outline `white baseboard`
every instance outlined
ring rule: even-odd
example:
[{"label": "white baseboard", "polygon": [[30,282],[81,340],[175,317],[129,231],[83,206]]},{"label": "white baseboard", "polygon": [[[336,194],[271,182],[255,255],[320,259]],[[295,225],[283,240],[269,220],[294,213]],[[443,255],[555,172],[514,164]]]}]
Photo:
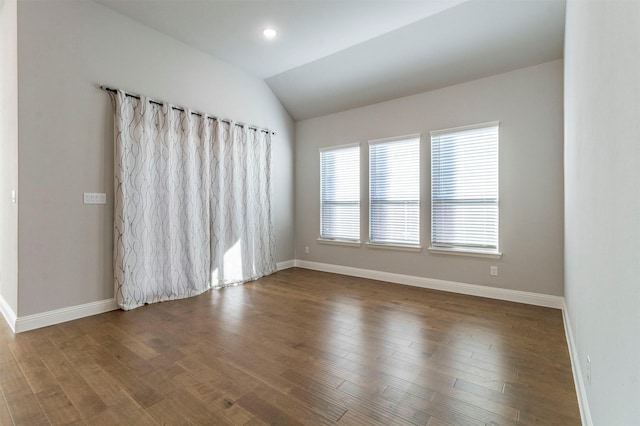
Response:
[{"label": "white baseboard", "polygon": [[563,318],[566,337],[573,373],[575,387],[583,426],[593,426],[593,424],[587,398],[585,384],[583,378],[582,371],[580,366],[579,357],[573,334],[572,328],[566,303],[563,303]]},{"label": "white baseboard", "polygon": [[563,309],[564,297],[492,287],[480,285],[455,282],[400,274],[364,269],[299,260],[295,260],[295,266],[308,269],[377,280],[437,290],[502,300],[528,304],[532,305]]},{"label": "white baseboard", "polygon": [[17,333],[44,327],[77,319],[119,309],[115,299],[108,299],[59,309],[36,314],[19,317],[15,320],[15,325],[14,332]]},{"label": "white baseboard", "polygon": [[11,330],[15,333],[16,318],[17,318],[15,313],[2,296],[0,294],[0,311],[4,317]]},{"label": "white baseboard", "polygon": [[278,271],[291,268],[295,266],[295,260],[288,260],[286,261],[278,262],[276,266]]}]

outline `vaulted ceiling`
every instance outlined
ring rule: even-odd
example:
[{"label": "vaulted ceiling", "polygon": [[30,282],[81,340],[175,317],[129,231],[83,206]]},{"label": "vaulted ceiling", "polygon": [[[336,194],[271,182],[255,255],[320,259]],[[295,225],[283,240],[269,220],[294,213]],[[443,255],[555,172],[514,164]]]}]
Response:
[{"label": "vaulted ceiling", "polygon": [[[112,9],[265,80],[295,120],[301,120],[443,87],[560,58],[563,53],[565,0],[435,0],[408,1],[398,0],[289,0],[285,1],[205,0],[96,0]],[[266,40],[260,32],[268,27],[277,29],[278,34],[274,40]]]}]

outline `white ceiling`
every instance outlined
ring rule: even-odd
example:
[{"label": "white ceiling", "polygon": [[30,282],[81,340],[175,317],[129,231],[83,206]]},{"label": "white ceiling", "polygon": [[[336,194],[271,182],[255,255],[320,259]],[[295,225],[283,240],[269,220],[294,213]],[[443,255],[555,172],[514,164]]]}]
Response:
[{"label": "white ceiling", "polygon": [[[266,81],[295,120],[300,120],[438,88],[555,59],[562,58],[565,0],[428,0],[414,1],[392,0],[293,0],[283,1],[207,0],[96,0],[106,6],[185,43],[241,68]],[[266,27],[277,28],[278,36],[272,41],[265,40],[260,33]]]}]

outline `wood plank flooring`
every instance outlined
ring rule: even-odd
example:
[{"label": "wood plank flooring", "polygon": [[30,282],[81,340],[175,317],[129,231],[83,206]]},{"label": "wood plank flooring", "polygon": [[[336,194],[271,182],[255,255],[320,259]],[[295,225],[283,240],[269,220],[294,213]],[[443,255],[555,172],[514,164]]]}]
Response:
[{"label": "wood plank flooring", "polygon": [[4,322],[0,325],[0,425],[76,424],[97,425],[211,424],[228,425],[299,424],[322,425],[446,425],[581,424],[560,311],[293,268],[241,286],[208,292],[195,298],[147,306],[128,312],[116,311],[13,336]]}]

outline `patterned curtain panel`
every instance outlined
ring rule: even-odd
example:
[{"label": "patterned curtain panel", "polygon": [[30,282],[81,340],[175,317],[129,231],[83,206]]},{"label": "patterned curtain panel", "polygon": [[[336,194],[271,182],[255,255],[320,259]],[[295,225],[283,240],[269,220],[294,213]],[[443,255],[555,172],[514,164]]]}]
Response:
[{"label": "patterned curtain panel", "polygon": [[259,131],[246,131],[243,127],[223,122],[216,122],[216,130],[213,142],[211,169],[211,207],[212,229],[211,234],[212,286],[221,287],[259,278],[276,271],[275,252],[275,242],[271,207],[270,152],[271,142],[269,133]]},{"label": "patterned curtain panel", "polygon": [[254,279],[275,271],[274,242],[270,202],[270,141],[267,135],[193,114],[188,110],[176,110],[169,104],[158,105],[143,97],[137,99],[117,90],[113,95],[115,107],[115,136],[114,271],[116,299],[121,309],[128,310],[145,304],[194,296],[210,288]]}]

